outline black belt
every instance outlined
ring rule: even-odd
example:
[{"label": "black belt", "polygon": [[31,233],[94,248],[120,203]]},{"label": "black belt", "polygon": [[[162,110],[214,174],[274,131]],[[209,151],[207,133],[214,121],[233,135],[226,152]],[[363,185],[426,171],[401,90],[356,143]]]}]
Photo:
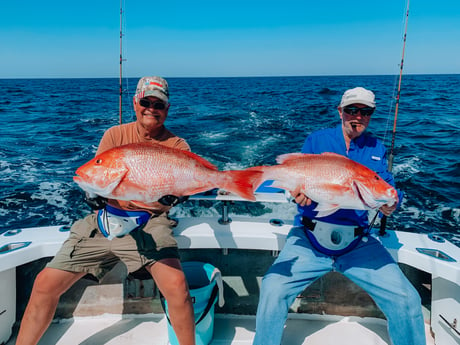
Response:
[{"label": "black belt", "polygon": [[[306,227],[309,231],[314,232],[315,226],[316,226],[316,222],[307,217],[302,217],[301,223]],[[354,229],[354,236],[361,236],[365,234],[367,228],[360,226],[359,226]]]}]

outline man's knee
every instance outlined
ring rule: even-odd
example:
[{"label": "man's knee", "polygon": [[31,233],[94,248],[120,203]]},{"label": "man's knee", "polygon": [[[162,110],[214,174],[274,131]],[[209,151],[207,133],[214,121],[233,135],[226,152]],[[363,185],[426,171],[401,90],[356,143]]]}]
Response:
[{"label": "man's knee", "polygon": [[52,284],[52,280],[50,279],[48,269],[46,268],[40,272],[37,276],[34,283],[33,287],[33,291],[36,293],[43,294],[51,294],[51,291],[53,291],[53,295],[59,293],[50,289],[50,285]]},{"label": "man's knee", "polygon": [[158,285],[161,292],[168,302],[174,300],[180,303],[188,303],[190,296],[187,281],[184,273],[181,269],[179,260],[175,259],[166,259],[158,262],[147,268]]},{"label": "man's knee", "polygon": [[182,274],[179,274],[171,276],[169,281],[170,283],[163,289],[166,290],[162,293],[166,296],[171,296],[179,300],[186,301],[190,298],[189,290],[188,287],[187,282],[184,275]]},{"label": "man's knee", "polygon": [[56,269],[50,268],[44,268],[37,276],[34,283],[33,289],[33,293],[44,295],[49,295],[55,297],[59,297],[72,286],[75,281],[79,279],[82,274],[78,273],[74,273],[62,271]]},{"label": "man's knee", "polygon": [[285,300],[287,293],[287,291],[281,283],[278,275],[268,274],[263,277],[262,282],[260,294],[260,299],[269,300]]}]

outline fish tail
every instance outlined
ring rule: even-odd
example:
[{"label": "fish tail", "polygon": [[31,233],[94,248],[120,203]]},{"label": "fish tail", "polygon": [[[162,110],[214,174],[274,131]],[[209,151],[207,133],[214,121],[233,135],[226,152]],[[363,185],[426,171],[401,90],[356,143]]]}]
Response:
[{"label": "fish tail", "polygon": [[257,168],[251,168],[244,170],[233,170],[225,171],[227,178],[225,184],[222,188],[230,192],[237,194],[245,199],[255,201],[256,199],[254,195],[254,192],[257,188],[263,181],[263,171]]},{"label": "fish tail", "polygon": [[269,168],[269,166],[255,166],[246,169],[243,171],[250,172],[258,172],[259,174],[253,184],[253,191],[256,191],[263,183],[266,180],[267,168]]}]

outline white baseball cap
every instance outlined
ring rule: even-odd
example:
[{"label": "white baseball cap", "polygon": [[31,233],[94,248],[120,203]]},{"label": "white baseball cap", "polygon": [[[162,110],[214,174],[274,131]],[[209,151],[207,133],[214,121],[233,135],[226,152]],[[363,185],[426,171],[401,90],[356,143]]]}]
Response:
[{"label": "white baseball cap", "polygon": [[343,108],[344,107],[351,104],[363,104],[368,106],[374,108],[376,107],[375,102],[375,96],[373,92],[362,87],[355,87],[357,88],[350,89],[345,91],[342,97],[341,102],[339,106]]}]

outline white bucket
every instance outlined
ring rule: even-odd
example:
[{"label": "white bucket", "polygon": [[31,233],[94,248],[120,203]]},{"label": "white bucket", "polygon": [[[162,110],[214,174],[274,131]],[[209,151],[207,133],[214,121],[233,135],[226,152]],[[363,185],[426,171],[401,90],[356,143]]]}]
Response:
[{"label": "white bucket", "polygon": [[[209,263],[195,262],[184,262],[182,265],[189,287],[194,309],[195,323],[195,331],[196,345],[207,345],[212,341],[214,326],[214,305],[219,299],[219,305],[223,306],[223,300],[222,281],[220,271]],[[169,321],[169,317],[166,300],[162,299],[162,304],[168,319],[168,331],[169,343],[172,345],[179,345],[177,338]]]}]

